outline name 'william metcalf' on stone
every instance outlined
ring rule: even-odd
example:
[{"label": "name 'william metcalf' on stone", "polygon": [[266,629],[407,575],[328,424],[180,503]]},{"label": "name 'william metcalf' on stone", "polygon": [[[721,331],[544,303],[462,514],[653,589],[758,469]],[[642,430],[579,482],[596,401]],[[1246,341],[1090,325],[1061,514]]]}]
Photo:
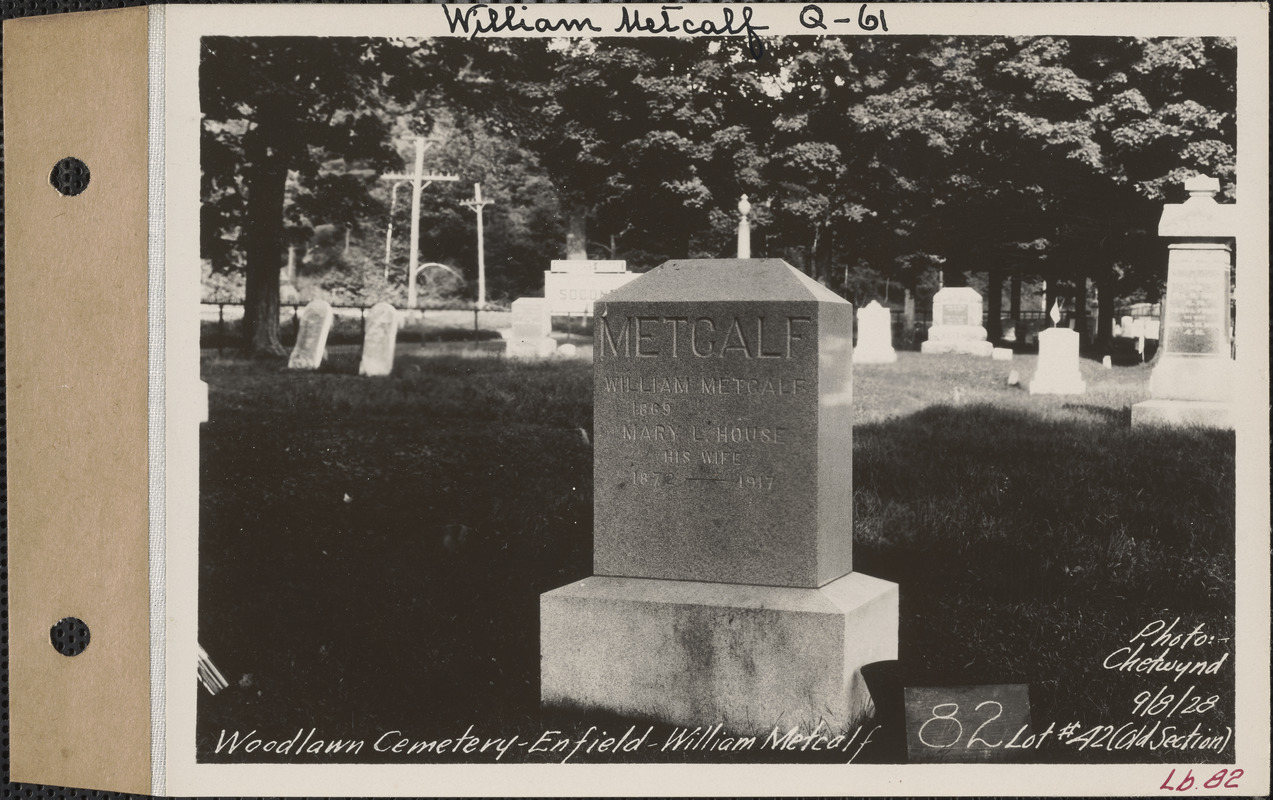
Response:
[{"label": "name 'william metcalf' on stone", "polygon": [[603,391],[612,392],[692,394],[712,394],[789,395],[808,390],[808,380],[801,378],[775,378],[699,377],[695,383],[689,376],[653,377],[647,379],[641,376],[603,376]]}]

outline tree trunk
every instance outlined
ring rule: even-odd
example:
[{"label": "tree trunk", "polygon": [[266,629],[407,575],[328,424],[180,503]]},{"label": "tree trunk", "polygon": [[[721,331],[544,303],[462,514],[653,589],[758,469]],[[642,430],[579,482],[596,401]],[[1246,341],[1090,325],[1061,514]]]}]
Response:
[{"label": "tree trunk", "polygon": [[1087,283],[1087,277],[1081,274],[1075,277],[1073,297],[1073,316],[1074,322],[1073,327],[1080,335],[1080,348],[1087,348],[1088,342]]},{"label": "tree trunk", "polygon": [[815,225],[814,232],[809,254],[807,270],[807,274],[816,281],[820,282],[820,248],[821,228]]},{"label": "tree trunk", "polygon": [[1015,338],[1018,343],[1023,342],[1025,333],[1021,317],[1021,274],[1015,270],[1010,279],[1010,314],[1013,324]]},{"label": "tree trunk", "polygon": [[904,287],[903,311],[904,328],[909,338],[913,333],[915,329],[915,294],[910,286]]},{"label": "tree trunk", "polygon": [[1096,343],[1101,352],[1107,352],[1112,341],[1115,309],[1115,278],[1113,266],[1109,264],[1105,264],[1096,280],[1098,307],[1098,318]]},{"label": "tree trunk", "polygon": [[259,135],[252,137],[246,148],[249,165],[246,171],[247,194],[246,269],[244,323],[244,346],[247,354],[253,356],[281,356],[287,353],[279,339],[280,272],[282,261],[284,205],[287,174],[286,160]]},{"label": "tree trunk", "polygon": [[587,205],[577,202],[570,204],[566,242],[566,260],[587,260]]},{"label": "tree trunk", "polygon": [[988,270],[988,297],[986,326],[988,339],[993,342],[999,340],[1002,335],[1002,295],[1003,291],[1002,269],[997,266]]},{"label": "tree trunk", "polygon": [[830,286],[833,282],[834,239],[832,232],[828,230],[825,235],[825,241],[821,243],[815,264],[816,280],[824,286]]}]

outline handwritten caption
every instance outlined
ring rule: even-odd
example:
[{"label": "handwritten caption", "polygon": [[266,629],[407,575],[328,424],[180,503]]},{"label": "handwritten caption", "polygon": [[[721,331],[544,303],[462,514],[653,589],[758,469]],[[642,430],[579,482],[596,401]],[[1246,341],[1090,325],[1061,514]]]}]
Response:
[{"label": "handwritten caption", "polygon": [[[984,686],[906,689],[906,718],[908,753],[912,761],[991,761],[1012,759],[1013,753],[1050,747],[1079,751],[1208,751],[1221,755],[1233,741],[1233,727],[1215,716],[1224,706],[1221,695],[1208,686],[1228,666],[1230,638],[1210,631],[1205,623],[1187,624],[1179,618],[1149,620],[1100,661],[1101,670],[1149,676],[1152,684],[1131,696],[1126,720],[1113,724],[1053,721],[1037,729],[1031,725],[1029,696],[1025,685]],[[1218,770],[1209,776],[1171,773],[1160,788],[1182,791],[1192,788],[1236,788],[1242,769]]]},{"label": "handwritten caption", "polygon": [[[470,5],[443,4],[442,8],[450,33],[466,35],[471,39],[483,35],[529,33],[572,35],[611,33],[633,35],[745,36],[749,53],[755,59],[763,58],[765,47],[759,33],[771,27],[754,22],[754,9],[748,5],[737,7],[723,4],[709,12],[697,5],[689,12],[684,5],[661,5],[656,12],[643,7],[621,6],[619,23],[608,29],[597,24],[592,17],[575,14],[550,16],[538,8],[533,10],[527,5],[491,5],[479,3]],[[861,4],[856,15],[828,20],[821,6],[809,3],[798,11],[798,21],[805,30],[832,32],[844,32],[854,29],[867,32],[888,32],[888,24],[883,7]]]},{"label": "handwritten caption", "polygon": [[616,756],[647,751],[668,752],[737,752],[746,751],[843,753],[851,764],[878,734],[881,726],[859,726],[850,731],[836,732],[820,722],[811,729],[774,727],[766,736],[729,734],[723,724],[673,728],[663,737],[656,736],[654,726],[631,726],[619,736],[593,725],[577,737],[559,730],[545,730],[536,735],[482,736],[472,724],[460,736],[437,738],[418,738],[396,729],[382,732],[373,739],[334,739],[323,736],[316,728],[300,729],[291,737],[273,737],[253,731],[221,730],[213,752],[218,755],[268,755],[274,758],[300,756],[339,757],[368,752],[411,759],[488,754],[496,761],[516,760],[564,763],[585,755]]}]

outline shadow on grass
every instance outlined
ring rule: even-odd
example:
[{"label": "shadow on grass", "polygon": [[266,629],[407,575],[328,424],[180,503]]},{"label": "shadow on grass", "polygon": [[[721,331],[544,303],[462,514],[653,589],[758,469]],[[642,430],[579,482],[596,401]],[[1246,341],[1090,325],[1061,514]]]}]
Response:
[{"label": "shadow on grass", "polygon": [[[1137,693],[1163,684],[1164,677],[1104,668],[1105,659],[1151,622],[1176,620],[1183,633],[1197,626],[1220,639],[1232,636],[1234,607],[1234,440],[1232,432],[1161,428],[1130,428],[1117,410],[1075,407],[1086,419],[1071,421],[989,406],[935,407],[904,418],[856,428],[854,455],[855,568],[901,584],[900,666],[906,686],[1030,683],[1036,723],[1118,724],[1129,720]],[[1199,677],[1197,685],[1222,699],[1203,725],[1221,729],[1232,722],[1232,664],[1213,677]],[[1057,760],[1167,758],[1141,751],[1126,754],[1042,752]],[[1189,654],[1190,658],[1217,660],[1228,651],[1227,643]],[[1192,756],[1216,761],[1218,753]]]},{"label": "shadow on grass", "polygon": [[[596,724],[615,734],[636,722],[596,714],[561,715],[539,709],[538,596],[591,573],[592,451],[577,429],[591,427],[591,369],[585,364],[442,357],[402,360],[389,379],[360,379],[340,360],[326,373],[298,373],[251,362],[204,365],[212,391],[212,417],[201,436],[199,638],[232,686],[216,698],[200,693],[196,742],[201,760],[284,761],[267,753],[215,753],[217,742],[234,730],[280,740],[315,727],[320,737],[367,740],[367,751],[354,758],[315,757],[316,761],[395,759],[371,754],[371,743],[388,730],[416,740],[458,736],[472,724],[480,735],[536,737],[549,729],[577,735]],[[1103,660],[1152,620],[1180,618],[1179,627],[1231,638],[1234,595],[1233,436],[1209,431],[1131,428],[1107,409],[1050,407],[1048,416],[990,405],[938,406],[854,429],[854,568],[901,584],[900,679],[907,685],[1030,683],[1036,723],[1118,724],[1129,719],[1135,695],[1165,679],[1102,669]],[[1127,754],[1054,748],[1034,754],[1041,761],[1222,760],[1233,756],[1200,751]],[[1232,665],[1198,684],[1222,699],[1204,722],[1208,726],[1232,724]],[[762,760],[766,758],[677,753],[644,757],[672,761]],[[491,752],[454,759],[494,762]],[[784,760],[824,760],[825,756],[783,755]]]},{"label": "shadow on grass", "polygon": [[1118,427],[1128,427],[1131,423],[1131,407],[1112,408],[1098,405],[1071,403],[1065,403],[1061,408],[1082,412],[1100,418],[1108,425]]}]

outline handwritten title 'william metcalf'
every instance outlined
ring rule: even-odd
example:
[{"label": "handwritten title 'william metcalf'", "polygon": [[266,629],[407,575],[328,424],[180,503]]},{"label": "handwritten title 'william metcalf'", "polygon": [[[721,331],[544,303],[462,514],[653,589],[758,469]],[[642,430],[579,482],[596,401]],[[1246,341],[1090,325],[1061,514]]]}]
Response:
[{"label": "handwritten title 'william metcalf'", "polygon": [[[561,33],[565,34],[600,33],[604,31],[587,16],[551,17],[528,13],[528,6],[474,4],[455,7],[443,3],[443,9],[450,32],[467,34],[471,38],[485,34],[514,33]],[[626,6],[621,7],[621,20],[612,32],[623,34],[660,34],[683,33],[691,35],[748,35],[749,41],[758,39],[756,32],[769,28],[752,24],[752,8],[744,6],[740,13],[729,7],[722,7],[713,11],[716,17],[688,16],[681,5],[665,5],[654,15]],[[706,12],[697,7],[692,13],[700,15]]]}]

